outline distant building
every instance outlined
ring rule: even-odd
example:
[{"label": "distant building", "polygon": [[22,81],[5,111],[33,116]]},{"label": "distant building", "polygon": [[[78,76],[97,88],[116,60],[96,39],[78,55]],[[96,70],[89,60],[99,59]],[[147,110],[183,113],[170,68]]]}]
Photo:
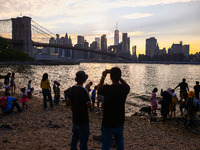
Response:
[{"label": "distant building", "polygon": [[[52,44],[56,44],[56,42],[55,38],[51,37],[49,40],[49,43]],[[56,53],[55,52],[55,48],[54,47],[50,47],[49,49],[49,53],[52,54]]]},{"label": "distant building", "polygon": [[127,33],[122,33],[122,53],[126,53],[128,50],[128,40]]},{"label": "distant building", "polygon": [[130,54],[130,37],[128,37],[127,40],[127,49],[126,53],[129,54]]},{"label": "distant building", "polygon": [[78,37],[77,35],[77,44],[74,46],[77,47],[77,50],[74,50],[72,54],[74,59],[84,59],[84,52],[83,51],[79,51],[78,48],[84,48],[84,44],[85,40],[84,42],[84,37],[79,35]]},{"label": "distant building", "polygon": [[178,44],[173,44],[169,50],[168,53],[171,54],[183,53],[182,48],[182,41]]},{"label": "distant building", "polygon": [[90,48],[93,49],[98,49],[98,45],[97,41],[93,41],[90,45]]},{"label": "distant building", "polygon": [[179,44],[174,44],[173,42],[173,46],[172,44],[171,48],[168,49],[168,54],[172,54],[170,55],[177,54],[181,54],[182,57],[182,53],[184,58],[182,59],[187,60],[189,60],[189,45],[183,45],[181,40]]},{"label": "distant building", "polygon": [[[88,59],[90,54],[90,52],[86,52],[85,50],[84,55],[84,59]],[[90,49],[89,48],[89,44],[85,39],[84,44],[84,48]]]},{"label": "distant building", "polygon": [[155,37],[150,37],[152,38],[146,39],[146,55],[151,57],[152,59],[153,57],[159,49],[157,42],[157,38],[156,40]]},{"label": "distant building", "polygon": [[59,34],[56,34],[56,44],[59,44],[59,38],[60,40],[59,35]]},{"label": "distant building", "polygon": [[189,45],[183,45],[183,50],[184,56],[186,60],[189,60]]},{"label": "distant building", "polygon": [[77,38],[77,44],[83,46],[84,46],[84,37],[79,35]]},{"label": "distant building", "polygon": [[136,45],[132,47],[132,58],[135,62],[137,60],[136,47]]},{"label": "distant building", "polygon": [[[98,48],[98,46],[97,41],[95,41],[90,44],[90,49],[97,50]],[[94,59],[98,56],[94,53],[90,53],[90,58],[92,59]]]},{"label": "distant building", "polygon": [[[65,35],[65,45],[70,46],[72,46],[72,43],[70,35],[69,38],[67,32]],[[70,58],[72,57],[72,50],[70,49],[65,49],[65,57]]]},{"label": "distant building", "polygon": [[118,45],[119,43],[119,30],[117,28],[117,23],[116,26],[116,30],[114,32],[114,45]]},{"label": "distant building", "polygon": [[97,42],[97,49],[101,49],[101,39],[99,37],[95,37],[95,41]]},{"label": "distant building", "polygon": [[101,50],[106,51],[107,49],[107,40],[106,35],[102,35],[101,38]]},{"label": "distant building", "polygon": [[163,48],[163,49],[156,51],[156,55],[161,55],[166,54],[166,48]]}]

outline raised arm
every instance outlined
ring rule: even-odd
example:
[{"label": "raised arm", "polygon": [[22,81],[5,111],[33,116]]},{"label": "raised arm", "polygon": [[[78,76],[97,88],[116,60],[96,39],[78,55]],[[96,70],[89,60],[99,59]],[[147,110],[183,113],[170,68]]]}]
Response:
[{"label": "raised arm", "polygon": [[106,70],[102,72],[102,76],[100,80],[100,82],[98,88],[103,86],[105,78],[106,78],[107,74],[107,73],[110,71]]},{"label": "raised arm", "polygon": [[121,77],[120,80],[121,84],[127,84],[128,85],[125,80],[124,81]]}]

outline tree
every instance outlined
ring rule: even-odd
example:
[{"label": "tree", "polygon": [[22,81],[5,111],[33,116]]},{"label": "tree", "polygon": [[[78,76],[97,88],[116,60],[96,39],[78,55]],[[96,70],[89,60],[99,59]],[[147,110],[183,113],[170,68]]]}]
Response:
[{"label": "tree", "polygon": [[4,38],[0,37],[0,61],[24,61],[22,62],[31,60],[31,58],[25,53],[21,51],[14,51],[13,47],[11,42],[10,42]]}]

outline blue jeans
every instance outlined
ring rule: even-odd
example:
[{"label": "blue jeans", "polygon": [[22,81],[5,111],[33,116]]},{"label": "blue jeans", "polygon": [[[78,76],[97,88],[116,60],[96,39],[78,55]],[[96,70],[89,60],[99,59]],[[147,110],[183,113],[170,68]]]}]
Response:
[{"label": "blue jeans", "polygon": [[14,108],[16,107],[18,111],[18,112],[22,112],[22,110],[19,104],[15,101],[13,101],[11,105],[11,109],[9,111],[5,112],[2,113],[7,114],[8,114],[12,113]]},{"label": "blue jeans", "polygon": [[50,103],[50,107],[53,108],[52,98],[51,93],[49,89],[42,89],[43,98],[44,108],[48,107],[47,106],[47,96],[48,98],[48,99]]},{"label": "blue jeans", "polygon": [[122,126],[114,128],[107,128],[103,126],[102,126],[101,130],[102,134],[102,150],[109,150],[111,145],[112,139],[112,135],[114,135],[115,143],[116,141],[117,150],[124,150],[124,144],[123,135],[124,125],[122,125]]},{"label": "blue jeans", "polygon": [[80,139],[80,150],[88,150],[88,146],[89,132],[89,123],[84,123],[86,124],[77,125],[79,124],[73,124],[72,131],[72,137],[71,146],[71,150],[77,150],[77,144]]}]

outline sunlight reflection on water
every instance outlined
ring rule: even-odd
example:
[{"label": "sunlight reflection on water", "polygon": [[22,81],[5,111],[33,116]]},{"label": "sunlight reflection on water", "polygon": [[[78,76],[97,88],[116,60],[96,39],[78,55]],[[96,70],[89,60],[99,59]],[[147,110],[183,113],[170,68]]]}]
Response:
[{"label": "sunlight reflection on water", "polygon": [[[195,82],[199,80],[200,73],[200,69],[199,65],[180,65],[171,64],[173,65],[157,64],[119,64],[97,63],[83,63],[79,65],[71,65],[49,66],[33,66],[35,65],[25,66],[22,65],[18,66],[0,66],[1,75],[5,75],[8,72],[15,72],[17,90],[22,87],[27,87],[28,80],[32,79],[32,86],[35,90],[34,93],[38,96],[42,96],[40,92],[40,84],[42,77],[43,73],[48,73],[51,84],[52,86],[55,79],[60,82],[61,93],[63,98],[63,91],[69,87],[75,84],[74,77],[75,79],[75,73],[80,70],[84,70],[89,76],[87,82],[92,81],[93,83],[92,88],[99,83],[102,73],[105,69],[109,69],[117,65],[122,71],[122,76],[126,82],[130,85],[131,89],[130,93],[127,99],[127,107],[126,112],[132,113],[139,110],[143,106],[148,106],[151,93],[154,87],[157,87],[159,91],[157,95],[160,98],[160,90],[163,89],[165,90],[169,87],[174,88],[180,81],[181,83],[182,78],[186,78],[186,82],[188,83],[190,89],[192,90],[195,84]],[[105,79],[105,83],[111,84],[109,76]],[[176,90],[177,95],[179,95],[179,90]],[[0,81],[3,82],[3,80]]]}]

